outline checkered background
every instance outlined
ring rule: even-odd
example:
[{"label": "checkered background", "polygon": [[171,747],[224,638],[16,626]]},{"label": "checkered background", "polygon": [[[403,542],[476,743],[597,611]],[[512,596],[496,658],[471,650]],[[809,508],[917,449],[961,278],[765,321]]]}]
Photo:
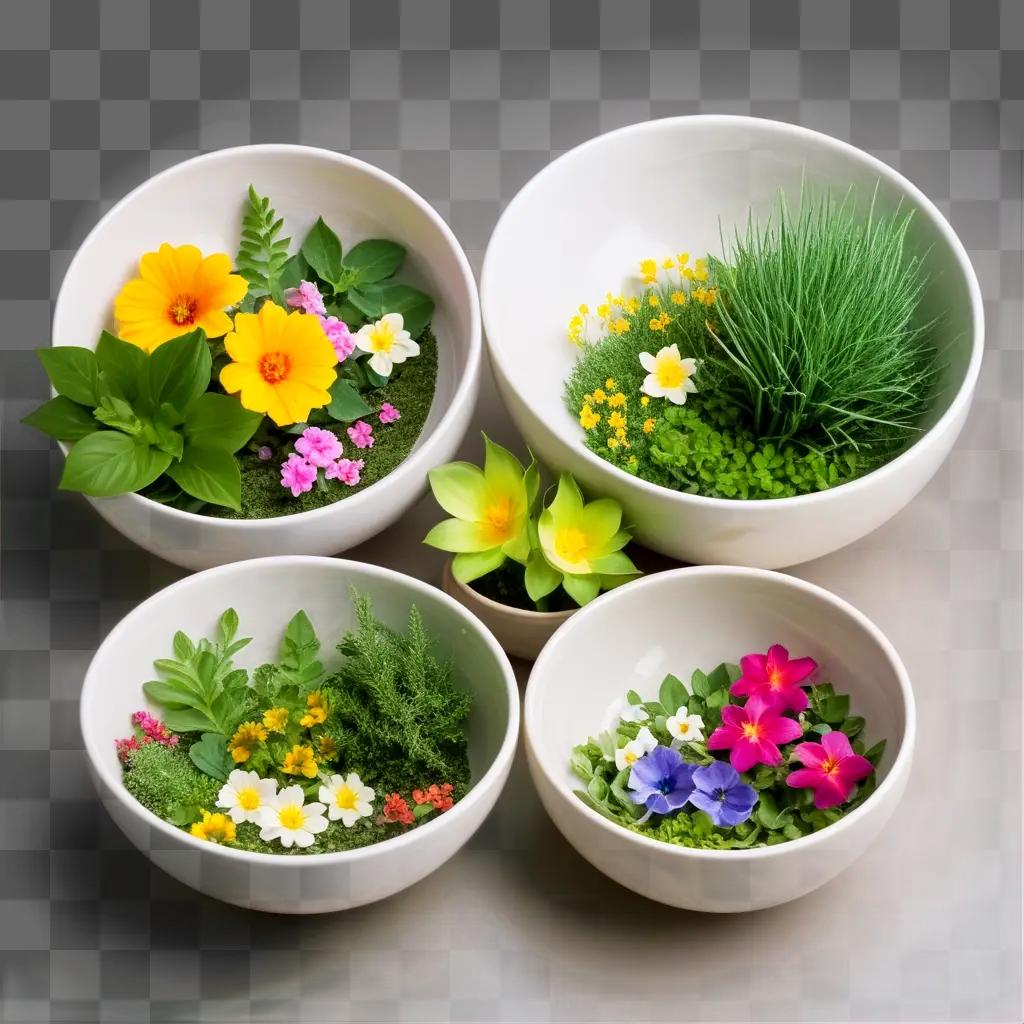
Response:
[{"label": "checkered background", "polygon": [[[0,391],[3,401],[0,705],[0,1021],[267,1021],[1020,1020],[1021,576],[1021,172],[1024,143],[1024,4],[1017,0],[651,0],[241,0],[0,0]],[[503,203],[556,154],[597,133],[645,118],[700,112],[751,113],[805,124],[860,145],[905,172],[947,212],[975,262],[985,299],[989,346],[972,415],[955,452],[923,495],[882,530],[851,548],[796,570],[857,603],[888,632],[909,665],[920,703],[920,748],[904,807],[872,850],[840,879],[795,904],[741,918],[712,918],[666,909],[602,882],[545,820],[520,760],[496,813],[466,849],[427,882],[383,904],[325,918],[285,919],[244,912],[200,897],[150,866],[105,818],[86,779],[77,720],[78,689],[92,652],[108,629],[137,602],[182,574],[115,536],[78,497],[55,492],[60,456],[18,421],[46,392],[33,348],[47,343],[51,303],[71,255],[102,211],[152,173],[202,151],[251,142],[292,140],[350,152],[404,178],[448,218],[476,264]],[[437,580],[441,560],[417,544],[435,513],[423,502],[412,517],[354,554]],[[507,442],[516,442],[488,381],[478,422]]]}]

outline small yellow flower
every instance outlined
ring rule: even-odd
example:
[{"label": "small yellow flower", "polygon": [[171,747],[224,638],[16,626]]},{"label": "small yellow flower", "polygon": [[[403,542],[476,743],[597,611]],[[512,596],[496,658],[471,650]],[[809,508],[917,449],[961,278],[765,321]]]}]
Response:
[{"label": "small yellow flower", "polygon": [[660,317],[656,317],[649,321],[649,325],[650,330],[655,331],[660,331],[664,329],[664,326],[662,322]]},{"label": "small yellow flower", "polygon": [[607,440],[607,447],[612,450],[618,449],[620,443],[618,439],[614,436],[610,436]]},{"label": "small yellow flower", "polygon": [[281,770],[286,774],[301,775],[307,778],[314,778],[317,773],[317,765],[312,747],[296,744],[289,753],[285,755]]},{"label": "small yellow flower", "polygon": [[609,327],[612,332],[617,335],[621,335],[629,330],[629,321],[622,317],[618,317],[610,323]]},{"label": "small yellow flower", "polygon": [[267,739],[267,729],[257,722],[245,722],[239,726],[229,742],[229,749],[234,763],[242,763],[250,758],[256,746]]},{"label": "small yellow flower", "polygon": [[654,429],[656,422],[654,418],[647,418],[643,424],[643,432],[646,434],[650,434]]},{"label": "small yellow flower", "polygon": [[654,259],[648,258],[640,261],[640,271],[644,283],[652,283],[656,280],[658,267]]},{"label": "small yellow flower", "polygon": [[269,730],[275,732],[283,732],[289,717],[289,713],[287,709],[282,707],[275,707],[266,711],[263,716],[263,725]]},{"label": "small yellow flower", "polygon": [[316,725],[321,724],[326,720],[327,710],[321,691],[317,690],[307,694],[307,701],[308,711],[300,719],[299,724],[304,728],[311,728]]},{"label": "small yellow flower", "polygon": [[641,406],[645,408],[650,405],[650,397],[646,395],[643,395],[640,400]]},{"label": "small yellow flower", "polygon": [[615,434],[616,438],[622,443],[623,443],[625,447],[629,447],[627,440],[626,430],[621,426],[620,428],[616,429]]},{"label": "small yellow flower", "polygon": [[204,810],[202,814],[202,821],[193,823],[190,830],[191,835],[199,839],[215,843],[230,843],[235,841],[236,837],[235,823],[226,815],[222,813],[211,813]]},{"label": "small yellow flower", "polygon": [[625,427],[626,423],[626,418],[620,413],[616,411],[611,414],[608,419],[608,426],[613,429],[617,430]]},{"label": "small yellow flower", "polygon": [[605,388],[611,391],[615,390],[617,386],[614,378],[608,377],[605,382]]},{"label": "small yellow flower", "polygon": [[586,430],[590,430],[597,426],[601,419],[601,415],[594,412],[589,404],[585,404],[581,410],[579,418],[580,425]]},{"label": "small yellow flower", "polygon": [[327,761],[334,760],[338,754],[338,747],[334,739],[329,734],[324,734],[319,737],[317,743],[319,753],[322,759]]},{"label": "small yellow flower", "polygon": [[578,312],[581,316],[585,316],[589,314],[590,310],[587,304],[584,303],[579,305]]},{"label": "small yellow flower", "polygon": [[689,262],[690,256],[689,252],[684,252],[677,255],[676,259],[678,264],[680,268],[684,267]]},{"label": "small yellow flower", "polygon": [[638,461],[636,455],[630,455],[628,462],[630,466],[636,466]]},{"label": "small yellow flower", "polygon": [[655,294],[651,294],[648,299],[649,305],[653,308],[660,308],[660,301],[659,297]]},{"label": "small yellow flower", "polygon": [[670,297],[671,301],[674,305],[680,306],[686,304],[687,298],[685,291],[677,290],[672,292]]},{"label": "small yellow flower", "polygon": [[608,397],[607,404],[611,407],[624,407],[627,403],[626,395],[622,392],[617,392],[617,393]]},{"label": "small yellow flower", "polygon": [[668,326],[672,323],[672,317],[666,312],[668,311],[663,311],[660,318],[661,319],[662,327],[664,328]]},{"label": "small yellow flower", "polygon": [[597,306],[596,311],[597,314],[600,319],[605,320],[610,316],[611,309],[609,303],[603,303]]},{"label": "small yellow flower", "polygon": [[598,405],[603,404],[606,400],[607,396],[604,390],[600,388],[596,388],[593,393],[593,403]]},{"label": "small yellow flower", "polygon": [[667,270],[669,270],[673,268],[675,264],[672,257],[666,257],[662,262],[662,267]]},{"label": "small yellow flower", "polygon": [[630,297],[625,304],[625,311],[631,314],[635,314],[639,307],[639,300],[635,297]]},{"label": "small yellow flower", "polygon": [[694,277],[701,282],[708,280],[708,273],[705,259],[699,259],[695,262]]}]

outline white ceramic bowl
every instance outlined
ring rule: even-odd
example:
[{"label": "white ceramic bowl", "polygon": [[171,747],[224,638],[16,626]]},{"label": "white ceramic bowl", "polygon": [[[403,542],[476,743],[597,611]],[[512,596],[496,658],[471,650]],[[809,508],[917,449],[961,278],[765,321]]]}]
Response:
[{"label": "white ceramic bowl", "polygon": [[[621,884],[649,898],[680,908],[713,912],[735,912],[762,909],[800,897],[833,878],[853,862],[883,828],[901,799],[910,771],[915,735],[914,699],[905,668],[889,641],[864,615],[828,591],[795,578],[763,570],[712,566],[679,569],[646,577],[603,596],[573,615],[542,651],[531,674],[524,701],[524,732],[529,769],[546,810],[568,841],[597,868]],[[618,826],[584,804],[573,792],[582,786],[569,767],[571,749],[599,730],[607,709],[630,688],[652,697],[668,671],[686,680],[694,668],[708,669],[779,642],[795,656],[813,656],[821,666],[821,678],[850,694],[853,711],[867,718],[866,741],[888,740],[877,789],[864,803],[836,823],[812,835],[772,847],[732,851],[704,851],[663,843]]]},{"label": "white ceramic bowl", "polygon": [[[519,731],[519,694],[511,666],[493,637],[476,619],[441,591],[399,573],[371,565],[320,557],[284,556],[238,563],[193,575],[155,594],[125,617],[101,644],[87,672],[81,696],[81,725],[89,768],[104,806],[129,839],[158,866],[184,883],[212,897],[249,908],[281,913],[315,913],[340,910],[383,899],[423,879],[447,860],[472,836],[491,810],[507,779]],[[192,637],[208,635],[223,609],[234,606],[240,617],[239,635],[255,637],[236,661],[248,669],[274,658],[285,622],[299,609],[306,609],[323,644],[321,658],[329,669],[341,660],[334,646],[355,622],[348,591],[351,586],[371,598],[376,616],[392,627],[404,629],[411,605],[417,606],[440,655],[452,658],[457,683],[474,696],[468,731],[472,788],[451,810],[399,837],[368,847],[340,853],[287,856],[240,851],[199,840],[155,816],[126,791],[114,745],[115,738],[130,734],[130,713],[147,705],[140,686],[153,675],[152,661],[169,653],[172,635],[179,627]]]},{"label": "white ceramic bowl", "polygon": [[165,242],[196,245],[204,252],[236,252],[247,185],[270,197],[293,241],[293,252],[319,214],[338,232],[346,248],[365,237],[383,236],[401,242],[408,252],[401,279],[427,290],[437,302],[433,322],[439,350],[438,380],[432,408],[414,451],[386,478],[336,504],[290,516],[261,520],[228,520],[171,509],[134,494],[90,501],[103,518],[132,541],[165,559],[195,570],[241,559],[281,553],[334,554],[357,545],[397,521],[426,488],[426,471],[451,459],[465,434],[478,394],[481,349],[478,301],[474,278],[464,252],[446,223],[429,204],[398,179],[360,160],[321,149],[289,145],[255,145],[222,150],[189,159],[151,178],[126,196],[106,214],[87,237],[69,267],[56,301],[52,344],[94,347],[102,328],[113,329],[113,300],[123,283],[136,275],[139,256]]},{"label": "white ceramic bowl", "polygon": [[[949,452],[965,420],[979,372],[983,346],[983,310],[978,282],[962,245],[938,210],[915,186],[887,165],[848,144],[803,128],[762,119],[718,115],[672,118],[630,126],[593,139],[555,160],[528,183],[507,207],[490,240],[482,270],[481,295],[485,332],[500,392],[523,437],[542,461],[573,473],[584,488],[619,500],[639,542],[682,561],[780,567],[822,556],[871,532],[900,510],[928,481]],[[636,289],[635,269],[640,258],[679,252],[722,254],[720,228],[726,239],[752,214],[767,216],[781,187],[795,199],[803,176],[809,184],[844,191],[851,185],[866,195],[879,183],[878,202],[887,210],[900,201],[915,213],[910,244],[926,255],[930,281],[923,307],[925,317],[944,316],[935,338],[946,366],[923,436],[893,461],[864,477],[828,491],[785,499],[738,501],[683,494],[645,482],[611,466],[585,448],[578,423],[562,404],[563,385],[576,356],[565,335],[566,322],[580,301],[592,304],[609,290]]]}]

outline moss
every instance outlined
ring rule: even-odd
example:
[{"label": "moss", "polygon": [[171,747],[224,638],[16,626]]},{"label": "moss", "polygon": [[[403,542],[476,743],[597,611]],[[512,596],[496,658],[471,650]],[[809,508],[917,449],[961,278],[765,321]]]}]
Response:
[{"label": "moss", "polygon": [[357,451],[346,441],[346,457],[360,457],[365,463],[359,484],[351,488],[338,482],[328,482],[325,491],[317,487],[295,499],[280,483],[280,465],[292,448],[295,436],[276,431],[278,443],[270,446],[276,450],[271,461],[261,461],[255,451],[244,450],[238,454],[242,476],[242,506],[240,512],[209,506],[202,511],[224,518],[241,519],[272,518],[311,510],[332,504],[362,490],[385,477],[408,457],[420,435],[429,414],[436,386],[438,359],[436,339],[428,326],[419,339],[421,355],[405,364],[398,373],[382,387],[373,391],[371,404],[391,403],[401,412],[401,418],[393,424],[379,425],[373,416],[375,440],[373,448]]},{"label": "moss", "polygon": [[179,747],[170,748],[158,743],[148,743],[132,753],[123,775],[125,787],[143,805],[162,818],[172,820],[185,809],[213,808],[221,783],[199,771],[190,759],[185,748]]}]

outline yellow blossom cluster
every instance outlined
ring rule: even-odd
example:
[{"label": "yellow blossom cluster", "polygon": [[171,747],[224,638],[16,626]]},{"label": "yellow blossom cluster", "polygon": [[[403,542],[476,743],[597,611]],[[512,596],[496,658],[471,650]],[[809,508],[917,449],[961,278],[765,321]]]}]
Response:
[{"label": "yellow blossom cluster", "polygon": [[593,392],[584,395],[579,417],[580,424],[588,431],[595,429],[602,421],[603,415],[595,410],[594,406],[604,406],[608,409],[607,422],[608,429],[607,444],[610,449],[629,448],[630,444],[627,434],[627,420],[626,409],[628,399],[625,393],[616,389],[618,383],[612,378],[608,378],[605,383],[607,391],[603,388],[595,388]]},{"label": "yellow blossom cluster", "polygon": [[[600,324],[602,331],[621,336],[630,329],[629,315],[634,315],[640,305],[636,298],[613,294],[608,291],[603,302],[597,305],[593,312]],[[588,319],[591,315],[590,307],[585,303],[580,305],[569,321],[567,331],[569,339],[574,345],[579,346],[586,340]]]}]

